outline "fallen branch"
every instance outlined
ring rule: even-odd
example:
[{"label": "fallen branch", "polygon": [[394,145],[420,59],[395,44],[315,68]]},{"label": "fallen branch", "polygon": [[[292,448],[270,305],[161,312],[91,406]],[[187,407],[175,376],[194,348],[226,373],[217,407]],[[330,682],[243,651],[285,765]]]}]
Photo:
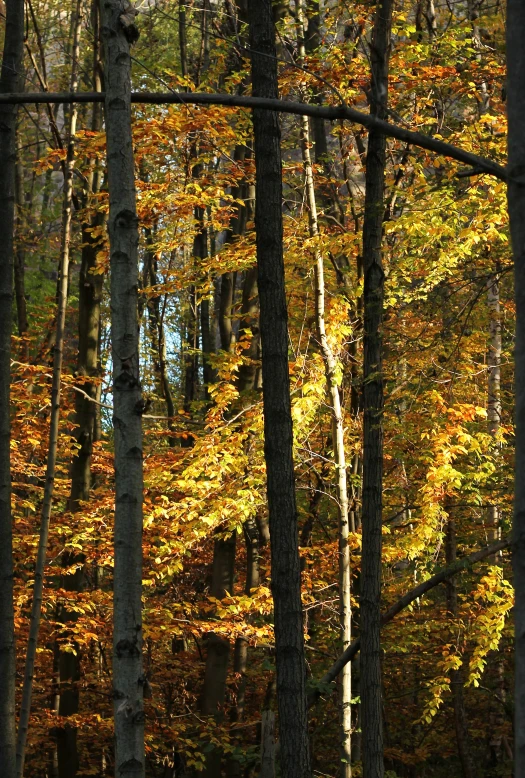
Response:
[{"label": "fallen branch", "polygon": [[[448,143],[377,118],[374,116],[346,106],[321,106],[277,99],[263,98],[241,95],[172,92],[168,93],[146,92],[133,92],[131,96],[132,103],[151,104],[172,104],[221,105],[234,107],[257,108],[297,115],[322,118],[329,121],[346,120],[380,132],[385,135],[463,163],[473,168],[468,175],[486,173],[506,182],[507,176],[505,168],[495,162],[468,152]],[[38,93],[13,93],[0,95],[0,104],[39,104],[92,103],[105,101],[105,92],[66,92],[60,93],[40,92]]]}]

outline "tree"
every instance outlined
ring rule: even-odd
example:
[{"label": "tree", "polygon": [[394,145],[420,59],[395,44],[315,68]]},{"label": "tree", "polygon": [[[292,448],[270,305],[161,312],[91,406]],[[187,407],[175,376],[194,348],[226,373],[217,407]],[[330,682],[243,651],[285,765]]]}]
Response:
[{"label": "tree", "polygon": [[[274,607],[281,771],[290,778],[307,778],[311,772],[309,754],[301,585],[293,454],[293,438],[288,365],[288,335],[282,236],[282,180],[279,119],[276,113],[255,110],[253,114],[256,179],[256,199],[255,214],[261,342],[264,420],[264,444],[267,479],[267,494],[270,531],[272,592]],[[257,96],[276,98],[278,94],[275,37],[271,3],[267,0],[248,0],[253,94]]]},{"label": "tree", "polygon": [[[13,601],[13,555],[11,499],[10,434],[10,371],[13,282],[13,249],[16,148],[15,134],[17,111],[16,106],[8,104],[0,108],[0,122],[2,129],[0,136],[0,221],[3,237],[0,248],[0,303],[3,313],[0,319],[0,568],[0,700],[0,758],[6,778],[15,778],[15,647]],[[22,88],[21,76],[24,27],[24,4],[18,0],[9,0],[5,6],[6,22],[2,66],[0,77],[0,93],[12,92]]]},{"label": "tree", "polygon": [[[361,680],[363,747],[363,778],[380,778],[384,775],[383,746],[380,620],[381,580],[383,464],[383,376],[382,330],[384,289],[384,272],[382,260],[382,243],[384,212],[384,184],[386,161],[386,136],[372,129],[369,134],[366,161],[365,196],[363,227],[364,321],[363,416],[363,489],[362,506],[363,546],[360,600],[360,620],[362,635],[361,668]],[[382,0],[377,5],[371,44],[371,75],[370,104],[371,112],[384,120],[387,114],[389,55],[393,5],[391,0]]]},{"label": "tree", "polygon": [[523,36],[525,32],[525,8],[515,0],[507,0],[507,74],[508,150],[508,206],[513,255],[516,311],[515,358],[515,419],[516,429],[514,521],[513,528],[513,566],[516,603],[514,615],[515,627],[515,774],[518,778],[525,775],[525,616],[523,593],[525,586],[525,487],[522,475],[525,465],[525,255],[525,236],[524,227],[525,197],[521,179],[525,156],[523,133],[525,129],[525,95],[524,91],[525,65],[521,52]]},{"label": "tree", "polygon": [[118,0],[104,0],[102,8],[102,30],[105,47],[106,121],[109,200],[109,237],[111,288],[111,329],[113,376],[113,425],[115,452],[114,574],[113,685],[115,733],[115,774],[137,778],[145,775],[143,689],[146,682],[142,664],[142,539],[143,509],[142,418],[144,403],[141,390],[138,331],[138,223],[136,204],[130,94],[130,43],[136,36],[133,7]]}]

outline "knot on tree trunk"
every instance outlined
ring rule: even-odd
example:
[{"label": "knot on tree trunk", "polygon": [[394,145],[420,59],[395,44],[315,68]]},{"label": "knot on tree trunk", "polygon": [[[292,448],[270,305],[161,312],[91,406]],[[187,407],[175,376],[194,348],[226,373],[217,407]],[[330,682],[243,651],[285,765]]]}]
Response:
[{"label": "knot on tree trunk", "polygon": [[129,43],[132,44],[138,40],[140,33],[135,23],[135,18],[138,14],[138,12],[129,0],[123,0],[122,5],[123,13],[120,15],[119,20],[125,35]]}]

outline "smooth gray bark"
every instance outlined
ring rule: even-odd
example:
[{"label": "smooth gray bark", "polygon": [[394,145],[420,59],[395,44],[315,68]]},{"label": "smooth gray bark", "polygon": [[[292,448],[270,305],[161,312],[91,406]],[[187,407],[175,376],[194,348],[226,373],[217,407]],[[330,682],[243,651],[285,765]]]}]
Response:
[{"label": "smooth gray bark", "polygon": [[[282,199],[282,175],[279,119],[276,113],[255,109],[253,116],[256,175],[256,196],[255,217],[262,356],[264,437],[271,550],[271,583],[274,605],[275,643],[281,774],[287,778],[308,778],[311,774],[309,751],[301,584],[293,453],[293,439],[288,360],[288,333],[283,254]],[[251,54],[252,90],[256,97],[278,98],[275,34],[271,0],[248,0]]]},{"label": "smooth gray bark", "polygon": [[[0,106],[0,222],[2,237],[0,244],[0,486],[0,762],[4,778],[13,778],[15,774],[16,733],[15,728],[15,651],[13,609],[13,575],[10,453],[10,370],[13,282],[13,236],[15,215],[16,105]],[[24,30],[24,0],[6,0],[6,14],[4,46],[0,79],[0,93],[15,91],[20,88]]]},{"label": "smooth gray bark", "polygon": [[134,39],[133,10],[126,0],[102,0],[102,31],[105,48],[105,72],[106,96],[105,108],[109,197],[109,219],[111,294],[111,339],[112,343],[115,465],[114,588],[113,683],[115,746],[115,775],[119,778],[145,778],[142,648],[142,623],[141,600],[142,581],[143,473],[141,415],[144,409],[140,383],[138,303],[138,229],[131,120],[130,83],[131,70],[130,41]]},{"label": "smooth gray bark", "polygon": [[515,623],[515,722],[514,726],[515,752],[514,777],[525,778],[525,476],[525,240],[525,4],[520,0],[507,0],[507,103],[508,125],[508,207],[513,255],[516,311],[515,364],[515,484],[513,539],[513,564],[515,595],[514,619]]}]

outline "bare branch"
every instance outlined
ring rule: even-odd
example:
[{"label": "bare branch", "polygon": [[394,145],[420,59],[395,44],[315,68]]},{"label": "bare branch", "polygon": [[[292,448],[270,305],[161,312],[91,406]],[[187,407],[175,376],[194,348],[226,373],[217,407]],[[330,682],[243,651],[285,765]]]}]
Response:
[{"label": "bare branch", "polygon": [[[173,104],[218,105],[236,107],[264,109],[277,112],[321,118],[329,121],[346,120],[380,132],[385,135],[466,164],[478,173],[488,174],[507,182],[507,173],[505,168],[494,161],[473,154],[448,143],[377,118],[374,116],[346,106],[321,106],[283,100],[239,95],[174,92],[170,93],[142,92],[134,92],[131,96],[132,103],[151,104]],[[14,93],[0,95],[0,104],[77,103],[104,102],[105,92],[83,92],[65,93]]]}]

